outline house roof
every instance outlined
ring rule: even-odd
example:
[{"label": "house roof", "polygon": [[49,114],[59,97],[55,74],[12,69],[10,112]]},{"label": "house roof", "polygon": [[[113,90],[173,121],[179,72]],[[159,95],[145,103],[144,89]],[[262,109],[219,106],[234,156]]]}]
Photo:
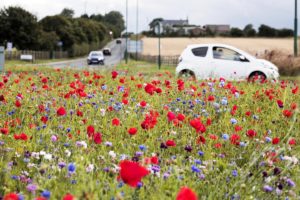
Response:
[{"label": "house roof", "polygon": [[181,25],[186,25],[188,24],[188,20],[164,20],[160,23],[164,26],[168,26]]}]

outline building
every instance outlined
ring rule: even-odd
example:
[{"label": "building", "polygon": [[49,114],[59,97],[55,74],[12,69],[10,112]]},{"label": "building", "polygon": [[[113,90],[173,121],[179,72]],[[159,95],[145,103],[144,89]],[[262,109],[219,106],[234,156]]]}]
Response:
[{"label": "building", "polygon": [[222,34],[230,32],[230,25],[208,25],[210,24],[203,26],[203,29],[207,32],[209,31],[216,34]]}]

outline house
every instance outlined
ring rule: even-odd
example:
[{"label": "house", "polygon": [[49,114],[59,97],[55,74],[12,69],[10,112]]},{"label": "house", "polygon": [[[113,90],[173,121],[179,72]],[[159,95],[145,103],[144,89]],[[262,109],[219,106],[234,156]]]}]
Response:
[{"label": "house", "polygon": [[210,32],[209,31],[214,33],[217,34],[222,34],[230,32],[230,25],[208,25],[210,24],[203,26],[203,28],[206,32]]},{"label": "house", "polygon": [[172,32],[174,32],[179,28],[175,28],[173,27],[177,27],[175,26],[180,27],[189,25],[189,21],[187,20],[169,20],[159,19],[155,19],[148,25],[150,26],[150,30],[155,31],[156,29],[157,24],[158,20],[160,23],[160,30],[162,34],[168,34]]}]

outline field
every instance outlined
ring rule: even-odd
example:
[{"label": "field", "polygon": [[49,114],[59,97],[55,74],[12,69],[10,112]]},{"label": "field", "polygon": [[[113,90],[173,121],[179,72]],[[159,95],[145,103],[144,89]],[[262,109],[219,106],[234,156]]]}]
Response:
[{"label": "field", "polygon": [[300,163],[299,82],[295,81],[266,82],[262,83],[232,82],[225,80],[194,81],[174,78],[174,68],[163,67],[160,72],[153,66],[129,63],[129,65],[121,64],[112,70],[101,71],[76,70],[27,67],[10,68],[1,76],[0,85],[0,195],[4,200],[35,199],[41,200],[54,199],[88,199],[171,199],[184,200],[209,199],[300,199]]},{"label": "field", "polygon": [[[263,38],[215,38],[161,38],[161,54],[165,56],[180,55],[183,50],[186,46],[190,44],[220,43],[231,45],[241,49],[254,55],[257,53],[259,54],[263,54],[265,50],[271,51],[272,50],[279,50],[287,54],[293,54],[293,38],[280,39],[276,38],[275,39]],[[158,55],[158,38],[143,38],[144,48],[143,55]]]}]

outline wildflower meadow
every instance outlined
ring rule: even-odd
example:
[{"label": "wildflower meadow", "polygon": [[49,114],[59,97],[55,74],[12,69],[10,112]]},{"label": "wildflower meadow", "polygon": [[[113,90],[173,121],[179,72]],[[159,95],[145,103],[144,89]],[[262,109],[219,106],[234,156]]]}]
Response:
[{"label": "wildflower meadow", "polygon": [[177,78],[172,70],[157,70],[147,71],[144,67],[120,65],[111,70],[81,70],[38,68],[26,71],[11,70],[2,74],[0,84],[0,199],[8,200],[87,199],[107,199],[111,200],[124,199],[175,199],[180,200],[213,199],[300,199],[300,129],[299,106],[300,100],[299,81],[265,81],[261,82],[233,81],[222,79],[201,80],[197,81]]}]

